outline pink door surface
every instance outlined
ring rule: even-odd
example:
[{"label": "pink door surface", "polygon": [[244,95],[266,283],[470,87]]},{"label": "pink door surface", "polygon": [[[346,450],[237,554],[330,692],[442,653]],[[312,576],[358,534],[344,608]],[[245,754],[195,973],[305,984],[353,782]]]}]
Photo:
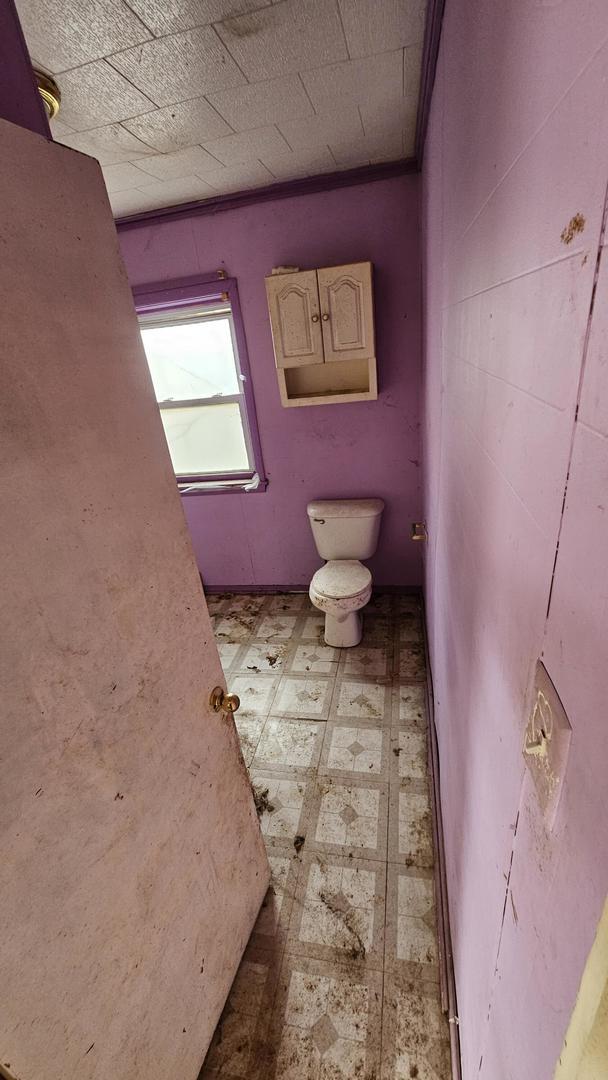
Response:
[{"label": "pink door surface", "polygon": [[99,165],[92,159],[0,120],[0,472],[2,603],[0,746],[0,1074],[25,1080],[195,1079],[268,884],[269,869],[232,717],[209,708],[210,691],[224,680],[160,421]]}]

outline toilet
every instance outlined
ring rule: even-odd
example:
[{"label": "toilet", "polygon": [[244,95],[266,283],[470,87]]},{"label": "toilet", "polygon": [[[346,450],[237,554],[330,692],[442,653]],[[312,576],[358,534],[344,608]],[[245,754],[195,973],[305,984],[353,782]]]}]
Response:
[{"label": "toilet", "polygon": [[376,550],[384,502],[377,498],[362,499],[320,500],[308,504],[307,511],[318,553],[327,562],[313,575],[308,594],[314,606],[325,613],[325,640],[328,645],[336,647],[351,647],[359,644],[362,636],[362,621],[361,610],[370,600],[372,589],[372,576],[370,570],[359,560],[370,559]]}]

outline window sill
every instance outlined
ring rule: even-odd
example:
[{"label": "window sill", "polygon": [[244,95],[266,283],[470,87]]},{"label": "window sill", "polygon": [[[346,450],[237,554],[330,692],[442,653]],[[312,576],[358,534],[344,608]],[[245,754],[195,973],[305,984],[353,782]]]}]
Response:
[{"label": "window sill", "polygon": [[181,496],[202,495],[211,495],[235,493],[253,493],[265,491],[268,485],[268,481],[257,474],[248,479],[195,481],[191,482],[178,481],[178,489]]}]

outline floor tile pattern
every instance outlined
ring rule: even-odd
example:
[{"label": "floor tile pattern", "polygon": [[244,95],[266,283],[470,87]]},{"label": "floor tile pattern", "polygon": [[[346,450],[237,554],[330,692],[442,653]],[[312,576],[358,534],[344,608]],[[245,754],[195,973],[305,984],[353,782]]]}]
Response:
[{"label": "floor tile pattern", "polygon": [[331,649],[323,640],[323,620],[304,593],[266,595],[211,595],[209,608],[229,689],[240,695],[241,707],[235,718],[242,751],[260,806],[260,820],[273,878],[199,1079],[250,1080],[450,1080],[449,1033],[440,1004],[431,814],[428,789],[424,643],[419,598],[376,594],[365,611],[363,641],[353,649]]}]

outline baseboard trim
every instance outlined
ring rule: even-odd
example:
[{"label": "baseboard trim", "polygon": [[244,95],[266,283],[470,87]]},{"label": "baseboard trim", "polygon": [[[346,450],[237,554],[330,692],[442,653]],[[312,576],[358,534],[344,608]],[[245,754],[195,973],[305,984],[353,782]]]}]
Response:
[{"label": "baseboard trim", "polygon": [[[254,585],[226,585],[218,586],[205,584],[203,575],[199,574],[204,591],[206,595],[230,594],[243,594],[308,593],[308,586],[300,584]],[[380,586],[373,589],[373,595],[422,595],[421,586]]]},{"label": "baseboard trim", "polygon": [[462,1080],[462,1073],[458,1013],[450,925],[444,839],[440,794],[440,773],[437,734],[435,725],[433,684],[426,626],[426,613],[423,599],[423,614],[424,644],[427,676],[426,683],[426,696],[428,723],[428,741],[431,788],[431,807],[436,858],[435,865],[435,889],[437,896],[437,923],[439,951],[441,1002],[443,1011],[447,1016],[450,1033],[452,1080]]},{"label": "baseboard trim", "polygon": [[204,591],[206,595],[231,595],[235,594],[242,595],[253,595],[279,593],[305,593],[309,590],[302,585],[280,585],[275,586],[253,585],[237,585],[215,586],[206,585],[202,575],[200,575]]}]

